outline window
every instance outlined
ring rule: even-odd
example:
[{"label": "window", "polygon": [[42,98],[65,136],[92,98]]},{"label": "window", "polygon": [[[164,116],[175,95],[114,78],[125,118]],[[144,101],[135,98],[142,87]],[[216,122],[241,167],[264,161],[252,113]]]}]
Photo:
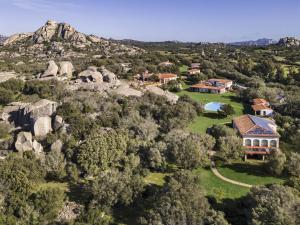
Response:
[{"label": "window", "polygon": [[268,147],[268,140],[262,140],[262,144],[260,144],[264,147]]},{"label": "window", "polygon": [[253,142],[253,146],[259,146],[259,140],[257,139],[256,138]]},{"label": "window", "polygon": [[270,145],[272,147],[277,147],[277,141],[275,140],[271,140]]},{"label": "window", "polygon": [[245,146],[251,146],[252,142],[251,144],[251,139],[246,139],[245,142]]}]

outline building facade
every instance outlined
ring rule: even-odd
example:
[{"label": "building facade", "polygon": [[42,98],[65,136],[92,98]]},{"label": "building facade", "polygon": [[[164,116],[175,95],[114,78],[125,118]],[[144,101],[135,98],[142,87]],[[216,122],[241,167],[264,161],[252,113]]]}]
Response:
[{"label": "building facade", "polygon": [[248,155],[267,155],[271,153],[271,151],[275,151],[279,149],[279,142],[280,136],[277,131],[277,126],[273,120],[263,118],[251,115],[244,115],[233,119],[233,126],[239,133],[243,140],[243,145],[246,149],[245,154],[245,158]]}]

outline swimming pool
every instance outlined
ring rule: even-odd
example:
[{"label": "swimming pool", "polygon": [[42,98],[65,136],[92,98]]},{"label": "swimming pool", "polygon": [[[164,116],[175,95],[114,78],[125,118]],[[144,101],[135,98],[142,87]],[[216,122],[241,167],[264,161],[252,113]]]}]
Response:
[{"label": "swimming pool", "polygon": [[220,110],[221,106],[225,104],[224,103],[214,102],[209,102],[211,103],[207,103],[204,108],[205,110],[209,111],[213,111],[218,112],[216,111]]}]

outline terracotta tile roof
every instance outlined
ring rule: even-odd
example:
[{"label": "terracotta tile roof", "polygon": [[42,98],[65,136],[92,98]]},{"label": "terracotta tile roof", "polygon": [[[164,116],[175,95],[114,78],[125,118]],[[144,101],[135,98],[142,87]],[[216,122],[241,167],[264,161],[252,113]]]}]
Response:
[{"label": "terracotta tile roof", "polygon": [[272,110],[272,109],[262,104],[256,104],[258,105],[253,105],[251,106],[253,110],[253,111],[268,110]]},{"label": "terracotta tile roof", "polygon": [[217,87],[205,84],[206,83],[201,83],[191,86],[191,88],[197,88],[206,89],[217,90],[221,90],[226,88],[224,87]]},{"label": "terracotta tile roof", "polygon": [[224,84],[232,82],[231,80],[225,79],[209,79],[208,82],[219,82]]},{"label": "terracotta tile roof", "polygon": [[235,125],[241,134],[243,134],[255,126],[254,122],[250,119],[248,115],[244,115],[233,119],[233,121]]},{"label": "terracotta tile roof", "polygon": [[168,73],[161,73],[163,74],[159,74],[159,78],[161,79],[176,78],[177,78],[177,75],[176,74]]},{"label": "terracotta tile roof", "polygon": [[244,115],[233,119],[233,122],[240,133],[241,135],[254,136],[274,136],[278,137],[279,135],[276,130],[276,123],[271,120],[258,117],[250,115]]},{"label": "terracotta tile roof", "polygon": [[259,98],[255,98],[257,99],[253,99],[253,104],[256,105],[264,104],[268,104],[268,101],[264,100],[266,99]]}]

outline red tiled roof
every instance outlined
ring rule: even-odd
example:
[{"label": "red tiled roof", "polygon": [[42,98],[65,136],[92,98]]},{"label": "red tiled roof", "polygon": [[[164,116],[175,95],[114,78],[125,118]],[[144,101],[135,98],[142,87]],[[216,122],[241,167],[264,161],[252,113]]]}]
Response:
[{"label": "red tiled roof", "polygon": [[232,82],[231,80],[225,79],[210,79],[207,81],[212,82],[219,82],[224,84]]},{"label": "red tiled roof", "polygon": [[248,115],[245,115],[241,116],[236,118],[235,117],[233,121],[235,125],[241,134],[243,134],[250,130],[250,129],[255,127],[255,126],[254,122],[250,119]]},{"label": "red tiled roof", "polygon": [[257,99],[253,99],[253,103],[254,105],[267,104],[268,103],[265,99],[259,98],[255,98]]},{"label": "red tiled roof", "polygon": [[251,106],[253,110],[253,111],[268,110],[272,110],[272,109],[262,104],[256,104],[258,105],[253,105]]},{"label": "red tiled roof", "polygon": [[168,73],[161,73],[163,74],[159,74],[159,78],[161,79],[176,78],[177,78],[177,75],[176,74]]},{"label": "red tiled roof", "polygon": [[222,87],[216,87],[208,85],[207,85],[204,83],[201,83],[191,86],[191,88],[197,88],[206,89],[217,90],[221,90],[226,88]]},{"label": "red tiled roof", "polygon": [[279,134],[272,127],[277,125],[272,121],[267,119],[265,119],[250,115],[244,115],[233,119],[233,122],[241,135],[252,136],[279,136]]}]

